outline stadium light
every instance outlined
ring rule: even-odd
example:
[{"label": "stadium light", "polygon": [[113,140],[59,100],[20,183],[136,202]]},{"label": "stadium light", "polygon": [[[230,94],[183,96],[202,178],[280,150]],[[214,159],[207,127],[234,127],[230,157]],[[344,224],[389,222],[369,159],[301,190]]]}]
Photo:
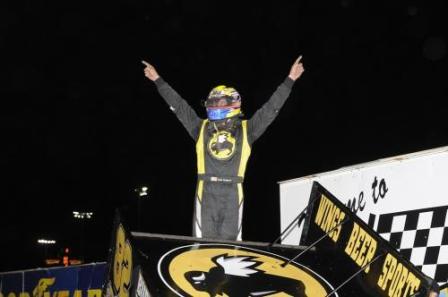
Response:
[{"label": "stadium light", "polygon": [[52,245],[56,244],[56,241],[54,240],[43,239],[39,239],[36,241],[40,244],[45,245]]},{"label": "stadium light", "polygon": [[74,218],[79,219],[91,219],[93,215],[93,212],[84,212],[74,211],[72,212],[74,217]]},{"label": "stadium light", "polygon": [[73,216],[75,219],[80,221],[81,225],[80,240],[81,260],[84,261],[85,255],[84,245],[85,239],[85,230],[84,232],[86,222],[91,219],[92,219],[94,213],[93,212],[89,212],[73,211]]},{"label": "stadium light", "polygon": [[140,186],[142,187],[135,188],[134,191],[137,192],[138,196],[141,198],[146,197],[144,196],[148,196],[148,192],[149,188],[146,186]]},{"label": "stadium light", "polygon": [[138,193],[137,194],[137,230],[140,230],[141,214],[141,212],[142,204],[145,199],[142,198],[144,198],[148,199],[149,197],[149,192],[150,188],[148,186],[142,185],[135,188],[134,187],[134,192]]}]

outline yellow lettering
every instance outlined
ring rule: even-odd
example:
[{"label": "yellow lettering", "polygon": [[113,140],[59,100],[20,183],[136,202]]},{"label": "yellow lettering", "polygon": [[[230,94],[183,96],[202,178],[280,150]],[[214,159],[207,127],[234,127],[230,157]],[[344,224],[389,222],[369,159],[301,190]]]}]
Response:
[{"label": "yellow lettering", "polygon": [[336,208],[337,207],[333,204],[330,204],[330,206],[328,208],[327,214],[325,220],[324,231],[326,232],[330,231],[333,225],[333,218]]},{"label": "yellow lettering", "polygon": [[387,275],[388,265],[390,262],[389,254],[388,254],[385,261],[384,262],[381,275],[380,276],[378,280],[377,285],[384,291],[383,286],[385,279],[385,275]]},{"label": "yellow lettering", "polygon": [[[377,249],[377,241],[372,238],[371,239],[370,244],[366,255],[364,263],[361,265],[363,266],[372,261]],[[370,271],[370,265],[366,267],[364,271],[367,273]]]},{"label": "yellow lettering", "polygon": [[61,290],[63,291],[59,291],[57,295],[57,297],[69,297],[69,291],[67,290]]},{"label": "yellow lettering", "polygon": [[409,274],[406,281],[406,288],[404,292],[403,296],[407,296],[412,293],[408,292],[411,290],[411,287],[414,281],[415,277],[412,273],[409,273]]},{"label": "yellow lettering", "polygon": [[80,290],[75,290],[73,296],[74,297],[82,297],[82,291]]},{"label": "yellow lettering", "polygon": [[322,194],[319,206],[315,219],[315,223],[320,226],[321,226],[324,215],[325,212],[328,204],[327,201],[328,201],[326,197],[323,195]]},{"label": "yellow lettering", "polygon": [[356,264],[361,267],[365,264],[366,264],[365,259],[366,258],[365,256],[367,249],[367,248],[370,244],[372,240],[372,238],[366,234],[367,235],[365,240],[363,242],[360,249],[358,258],[356,260]]},{"label": "yellow lettering", "polygon": [[397,287],[399,280],[400,277],[402,272],[403,266],[401,263],[398,263],[397,268],[396,268],[392,278],[388,293],[389,296],[393,296]]},{"label": "yellow lettering", "polygon": [[30,297],[29,293],[27,292],[22,292],[18,295],[21,297]]},{"label": "yellow lettering", "polygon": [[387,254],[386,258],[383,265],[382,273],[379,278],[377,285],[384,291],[388,288],[388,296],[393,297],[402,297],[411,295],[418,291],[421,282],[418,278],[405,267],[402,263],[398,263],[397,259],[393,256],[391,254]]},{"label": "yellow lettering", "polygon": [[[373,258],[376,252],[377,248],[377,241],[364,230],[358,224],[354,223],[351,235],[347,244],[345,251],[358,266],[362,267],[368,264]],[[370,266],[367,266],[363,271],[367,274],[370,270]]]},{"label": "yellow lettering", "polygon": [[399,279],[397,285],[395,292],[392,297],[401,297],[402,295],[402,291],[408,275],[409,271],[406,267],[403,266],[403,270]]},{"label": "yellow lettering", "polygon": [[101,297],[101,293],[102,293],[101,289],[89,289],[88,292],[88,297]]},{"label": "yellow lettering", "polygon": [[353,248],[355,244],[355,242],[358,236],[359,230],[359,226],[355,223],[354,223],[351,235],[346,247],[345,252],[349,255],[351,255]]},{"label": "yellow lettering", "polygon": [[[338,209],[336,205],[333,205],[333,212],[332,212],[330,217],[329,218],[329,230],[333,229],[337,225],[336,221],[340,213],[339,207]],[[330,235],[332,238],[335,231],[335,230],[333,230]]]},{"label": "yellow lettering", "polygon": [[330,237],[335,242],[334,237],[336,235],[336,231],[337,232],[335,227],[337,226],[337,220],[339,217],[340,213],[340,209],[338,208],[334,205],[334,212],[333,212],[331,217],[329,218],[331,222],[329,231],[330,230],[334,228],[335,228],[335,229],[331,232]]},{"label": "yellow lettering", "polygon": [[[341,233],[342,226],[340,224],[335,230],[333,235],[332,238],[336,243]],[[345,217],[345,213],[341,211],[340,210],[338,218],[336,222],[338,224],[339,224],[343,221]]]},{"label": "yellow lettering", "polygon": [[125,241],[125,232],[122,226],[123,225],[120,225],[117,230],[116,238],[115,251],[114,264],[113,279],[113,283],[117,291],[121,288],[121,284],[122,268],[121,266],[123,262],[123,258]]},{"label": "yellow lettering", "polygon": [[383,290],[386,290],[386,286],[387,286],[389,281],[392,280],[394,274],[397,266],[397,262],[396,258],[392,256],[392,260],[391,264],[389,268],[388,275],[387,273],[385,284],[383,286]]},{"label": "yellow lettering", "polygon": [[396,264],[396,260],[392,255],[388,253],[384,262],[382,270],[382,274],[380,276],[377,284],[383,291],[385,290],[388,282],[388,276],[390,275],[390,271],[394,272]]},{"label": "yellow lettering", "polygon": [[413,295],[416,291],[417,292],[420,286],[420,280],[411,273],[409,273],[408,280],[407,279],[408,284],[406,288],[405,294],[402,296],[409,296],[407,295],[406,294],[409,289],[409,295]]},{"label": "yellow lettering", "polygon": [[132,267],[132,249],[129,240],[126,241],[126,246],[124,256],[124,264],[122,278],[122,289],[120,292],[119,297],[129,297],[129,288],[131,287]]},{"label": "yellow lettering", "polygon": [[415,278],[412,289],[412,294],[413,294],[419,290],[421,282],[420,279],[419,279],[415,277]]},{"label": "yellow lettering", "polygon": [[337,226],[345,217],[345,213],[343,212],[327,198],[323,195],[321,195],[321,198],[314,222],[325,232],[332,230],[329,234],[329,236],[335,243],[338,240],[341,232],[341,226]]},{"label": "yellow lettering", "polygon": [[129,297],[129,288],[131,287],[132,261],[132,248],[128,239],[126,239],[126,234],[124,229],[121,224],[117,230],[115,248],[113,279],[113,284],[118,294],[118,297]]},{"label": "yellow lettering", "polygon": [[[53,278],[41,278],[36,286],[33,290],[32,296],[35,297],[50,297],[50,293],[48,291],[49,287],[53,285],[55,281],[55,280],[54,276]],[[53,296],[56,296],[54,293]]]},{"label": "yellow lettering", "polygon": [[16,297],[15,293],[14,292],[10,292],[8,295],[8,297]]},{"label": "yellow lettering", "polygon": [[359,235],[355,243],[352,254],[351,253],[351,257],[355,262],[359,254],[359,248],[362,240],[364,240],[366,233],[362,228],[359,228]]}]

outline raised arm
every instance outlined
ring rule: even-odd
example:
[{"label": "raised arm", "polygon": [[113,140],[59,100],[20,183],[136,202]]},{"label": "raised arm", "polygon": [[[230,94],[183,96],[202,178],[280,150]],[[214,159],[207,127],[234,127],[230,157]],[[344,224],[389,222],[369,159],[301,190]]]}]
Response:
[{"label": "raised arm", "polygon": [[285,80],[277,89],[272,95],[270,99],[258,110],[255,113],[249,121],[248,124],[249,141],[252,143],[260,137],[277,116],[281,108],[284,104],[290,93],[295,81],[301,76],[304,71],[304,67],[301,61],[302,56],[299,56],[297,60],[293,64],[291,68],[288,76]]},{"label": "raised arm", "polygon": [[166,82],[162,79],[156,70],[154,66],[145,61],[141,62],[146,66],[144,70],[145,76],[149,79],[154,82],[157,87],[159,93],[164,99],[167,103],[193,139],[196,140],[198,136],[199,132],[200,125],[202,120],[198,117],[196,113],[186,101]]}]

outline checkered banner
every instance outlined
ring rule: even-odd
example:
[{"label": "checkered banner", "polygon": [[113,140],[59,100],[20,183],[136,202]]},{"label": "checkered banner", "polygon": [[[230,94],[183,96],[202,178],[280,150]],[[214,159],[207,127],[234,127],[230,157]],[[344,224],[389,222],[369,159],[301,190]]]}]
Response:
[{"label": "checkered banner", "polygon": [[384,214],[379,216],[377,231],[383,238],[387,240],[407,259],[411,262],[425,274],[441,284],[448,281],[448,206],[439,207]]},{"label": "checkered banner", "polygon": [[[314,181],[304,227],[303,245],[315,247],[318,253],[334,253],[335,256],[333,260],[339,268],[335,272],[339,274],[343,271],[352,270],[352,275],[339,286],[353,285],[352,278],[356,276],[356,281],[363,284],[370,294],[360,296],[408,297],[412,296],[427,297],[430,291],[435,289],[434,280],[424,275],[422,271],[401,255],[395,248],[352,212],[333,195],[317,182]],[[444,221],[440,223],[437,215],[437,219],[429,220],[430,224],[420,224],[428,229],[427,235],[432,231],[431,227],[440,228],[445,225],[445,215]],[[388,230],[393,232],[398,228],[391,218]],[[443,234],[439,239],[438,243],[440,248],[443,240]],[[412,229],[417,229],[419,219],[417,222]],[[401,223],[403,231],[407,223]],[[435,236],[430,241],[437,241]],[[383,225],[387,219],[382,218]],[[442,258],[447,256],[443,254]]]}]

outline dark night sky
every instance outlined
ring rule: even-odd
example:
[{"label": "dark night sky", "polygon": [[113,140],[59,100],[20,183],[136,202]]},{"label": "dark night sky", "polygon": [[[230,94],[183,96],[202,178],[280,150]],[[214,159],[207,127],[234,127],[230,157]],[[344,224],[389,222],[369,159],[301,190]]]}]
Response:
[{"label": "dark night sky", "polygon": [[190,234],[195,184],[195,162],[194,143],[158,94],[154,85],[144,77],[140,60],[145,59],[154,64],[159,72],[201,115],[205,115],[200,103],[214,85],[225,84],[236,87],[242,95],[245,114],[249,117],[265,102],[287,75],[294,59],[301,53],[306,71],[298,82],[278,118],[254,146],[246,177],[245,194],[244,239],[269,242],[279,234],[279,199],[277,181],[298,177],[384,157],[448,145],[448,131],[445,124],[447,112],[447,4],[443,0],[425,1],[326,1],[320,0],[255,2],[247,7],[236,1],[101,1],[40,1],[0,3],[0,97],[1,145],[0,164],[3,174],[0,186],[1,208],[0,271],[36,267],[42,259],[43,251],[35,242],[40,237],[57,239],[58,245],[51,253],[65,246],[71,247],[74,254],[79,254],[82,225],[71,216],[73,209],[94,211],[94,219],[85,225],[86,261],[105,261],[115,208],[119,207],[127,217],[131,229],[136,229],[137,197],[132,189],[142,184],[151,187],[150,199],[143,202],[142,231],[186,235]]}]

